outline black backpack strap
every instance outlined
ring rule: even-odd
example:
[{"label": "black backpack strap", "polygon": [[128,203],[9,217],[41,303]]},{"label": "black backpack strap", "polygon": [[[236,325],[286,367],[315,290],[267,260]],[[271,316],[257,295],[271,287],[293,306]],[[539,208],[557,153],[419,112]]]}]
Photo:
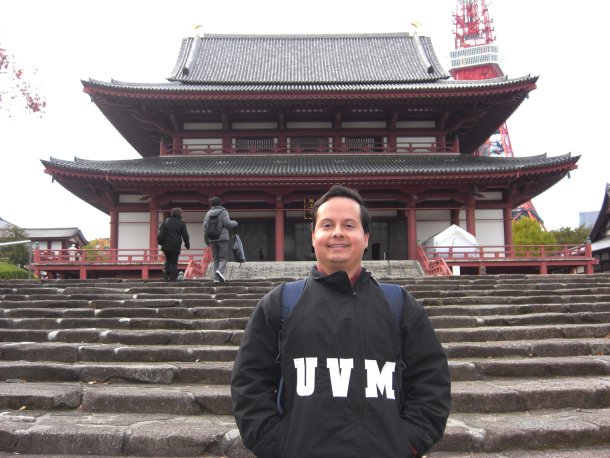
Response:
[{"label": "black backpack strap", "polygon": [[[389,304],[392,313],[400,331],[402,313],[402,306],[404,302],[403,290],[398,284],[379,283]],[[398,387],[400,407],[402,409],[404,398],[402,388],[402,377],[403,373],[406,368],[406,364],[404,361],[402,353],[402,342],[400,356],[398,363],[397,373],[398,375]],[[401,330],[401,341],[403,336]]]},{"label": "black backpack strap", "polygon": [[379,284],[390,306],[391,311],[399,328],[400,328],[400,324],[402,315],[403,295],[403,290],[398,284],[380,283]]},{"label": "black backpack strap", "polygon": [[[285,321],[297,302],[305,286],[306,279],[301,279],[299,280],[285,283],[282,289],[281,295],[280,326],[280,331],[283,326]],[[284,412],[281,403],[281,398],[283,390],[283,374],[279,381],[276,396],[276,404],[279,415],[283,415]],[[278,354],[275,362],[281,366],[281,347],[280,334],[278,331]]]}]

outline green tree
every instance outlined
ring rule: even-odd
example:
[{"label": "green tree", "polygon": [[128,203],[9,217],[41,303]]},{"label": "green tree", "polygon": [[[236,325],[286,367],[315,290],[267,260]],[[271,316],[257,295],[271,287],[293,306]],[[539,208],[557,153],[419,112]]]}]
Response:
[{"label": "green tree", "polygon": [[[0,254],[0,258],[8,262],[17,266],[23,267],[28,265],[30,261],[30,251],[31,247],[27,244],[18,244],[14,245],[1,246]],[[0,243],[5,242],[12,242],[29,240],[29,236],[25,230],[13,225],[8,225],[0,230]]]},{"label": "green tree", "polygon": [[582,225],[575,229],[567,227],[561,227],[560,229],[549,231],[554,235],[556,240],[558,244],[569,245],[578,245],[584,243],[589,235],[591,230],[591,228]]},{"label": "green tree", "polygon": [[110,253],[106,251],[110,246],[110,242],[108,238],[99,238],[91,241],[85,246],[83,247],[85,251],[85,258],[88,260],[110,260]]},{"label": "green tree", "polygon": [[[529,218],[522,218],[512,224],[513,230],[513,241],[514,245],[556,245],[557,242],[553,233],[544,231],[538,222]],[[526,253],[534,255],[540,253],[540,248],[530,247],[517,247],[516,249],[517,255],[525,257]]]}]

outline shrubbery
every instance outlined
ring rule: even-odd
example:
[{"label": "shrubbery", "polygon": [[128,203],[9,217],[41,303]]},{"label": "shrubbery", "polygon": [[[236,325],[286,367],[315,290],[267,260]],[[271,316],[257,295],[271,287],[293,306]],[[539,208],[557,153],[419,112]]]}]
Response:
[{"label": "shrubbery", "polygon": [[26,279],[30,277],[29,272],[14,265],[6,262],[0,262],[0,279]]}]

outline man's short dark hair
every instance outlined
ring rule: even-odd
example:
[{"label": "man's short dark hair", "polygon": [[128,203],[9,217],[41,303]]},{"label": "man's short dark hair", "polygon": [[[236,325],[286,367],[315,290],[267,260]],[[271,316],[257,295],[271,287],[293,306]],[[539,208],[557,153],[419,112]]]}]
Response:
[{"label": "man's short dark hair", "polygon": [[315,228],[318,210],[320,206],[332,198],[337,197],[344,197],[349,198],[355,201],[359,204],[360,208],[361,223],[365,234],[370,232],[370,215],[364,204],[364,202],[358,191],[341,185],[333,185],[326,193],[315,202],[311,210],[312,220],[312,232]]},{"label": "man's short dark hair", "polygon": [[220,198],[218,197],[212,197],[210,200],[211,205],[214,206],[221,206],[222,203]]},{"label": "man's short dark hair", "polygon": [[177,207],[171,209],[171,216],[174,217],[181,218],[183,213],[183,211],[181,208]]}]

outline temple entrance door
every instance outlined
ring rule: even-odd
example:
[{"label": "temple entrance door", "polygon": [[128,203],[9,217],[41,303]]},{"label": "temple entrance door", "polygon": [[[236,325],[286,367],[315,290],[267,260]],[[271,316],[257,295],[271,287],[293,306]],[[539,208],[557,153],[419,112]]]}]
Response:
[{"label": "temple entrance door", "polygon": [[243,244],[247,262],[253,262],[275,260],[275,252],[273,242],[273,227],[270,222],[252,221],[239,221],[238,232]]},{"label": "temple entrance door", "polygon": [[364,259],[371,260],[382,260],[389,259],[389,247],[388,222],[372,222],[369,240],[368,250],[364,255]]}]

